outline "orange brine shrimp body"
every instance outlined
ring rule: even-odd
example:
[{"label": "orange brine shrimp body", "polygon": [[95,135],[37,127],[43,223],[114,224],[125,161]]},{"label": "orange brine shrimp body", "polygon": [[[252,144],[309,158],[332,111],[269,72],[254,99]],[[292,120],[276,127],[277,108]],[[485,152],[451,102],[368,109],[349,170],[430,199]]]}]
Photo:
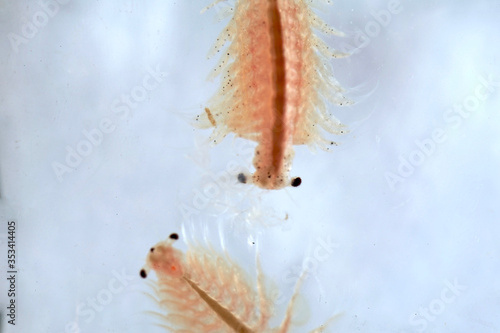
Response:
[{"label": "orange brine shrimp body", "polygon": [[[156,272],[157,280],[154,284],[155,297],[160,306],[168,312],[160,315],[165,324],[160,324],[171,332],[183,332],[202,333],[206,332],[277,333],[286,333],[290,330],[294,303],[297,297],[301,279],[297,284],[280,327],[269,328],[268,324],[273,312],[271,296],[267,295],[264,285],[264,279],[258,264],[257,288],[252,287],[246,274],[238,265],[210,250],[204,249],[189,249],[185,255],[180,251],[172,247],[173,242],[178,239],[178,235],[174,233],[165,241],[159,243],[152,247],[147,257],[145,266],[140,272],[141,277],[146,278],[152,269]],[[311,333],[322,332],[319,328],[311,331]]]},{"label": "orange brine shrimp body", "polygon": [[[215,143],[231,132],[241,137],[256,141],[257,145],[253,162],[256,170],[252,177],[252,182],[265,189],[279,189],[289,185],[298,186],[301,180],[290,180],[289,173],[294,154],[293,145],[304,144],[323,147],[334,143],[323,138],[321,134],[322,129],[334,134],[344,133],[343,125],[326,111],[325,101],[339,105],[347,103],[337,82],[333,77],[327,58],[345,56],[330,50],[313,32],[313,28],[332,34],[341,34],[326,25],[321,19],[314,14],[305,0],[262,0],[246,1],[238,0],[234,7],[234,15],[215,43],[214,50],[224,53],[214,71],[214,76],[221,75],[222,81],[219,90],[209,103],[209,107],[196,118],[201,127],[215,127],[212,139]],[[222,52],[222,48],[227,41],[232,43]],[[241,177],[240,181],[245,182],[247,177]]]}]

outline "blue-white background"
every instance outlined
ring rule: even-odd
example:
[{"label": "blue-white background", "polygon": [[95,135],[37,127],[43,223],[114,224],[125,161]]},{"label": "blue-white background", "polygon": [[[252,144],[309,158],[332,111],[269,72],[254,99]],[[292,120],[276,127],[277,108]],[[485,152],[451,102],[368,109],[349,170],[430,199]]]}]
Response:
[{"label": "blue-white background", "polygon": [[[331,6],[319,5],[316,10],[327,22],[346,33],[346,38],[326,38],[328,45],[354,53],[349,58],[332,61],[336,76],[356,105],[329,110],[349,126],[350,133],[335,139],[342,144],[329,153],[297,147],[292,174],[302,176],[303,186],[270,193],[234,182],[236,172],[251,167],[252,144],[231,136],[213,149],[205,142],[210,132],[192,129],[191,121],[214,92],[218,83],[205,81],[216,59],[207,60],[207,53],[224,24],[224,3],[201,15],[209,1],[121,1],[71,0],[51,1],[1,0],[0,5],[0,266],[1,332],[162,332],[145,312],[156,308],[143,292],[149,290],[137,275],[150,246],[174,232],[182,233],[179,248],[186,249],[185,237],[225,250],[254,277],[256,251],[260,253],[263,268],[277,297],[277,324],[303,264],[310,272],[303,286],[296,332],[304,332],[335,314],[343,313],[330,327],[337,332],[500,332],[499,234],[500,169],[500,1],[337,1]],[[7,324],[6,236],[8,220],[16,220],[17,263],[16,327]]]}]

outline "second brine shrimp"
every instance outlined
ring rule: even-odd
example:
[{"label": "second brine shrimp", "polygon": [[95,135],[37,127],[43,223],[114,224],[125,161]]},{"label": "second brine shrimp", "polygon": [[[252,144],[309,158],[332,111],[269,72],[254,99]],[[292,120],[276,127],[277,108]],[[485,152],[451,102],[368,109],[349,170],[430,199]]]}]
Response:
[{"label": "second brine shrimp", "polygon": [[[294,155],[293,145],[318,146],[326,150],[336,142],[325,139],[322,132],[341,134],[345,132],[343,125],[327,111],[327,105],[344,105],[350,103],[343,95],[343,90],[334,77],[330,65],[330,58],[346,55],[332,50],[315,34],[314,29],[324,34],[343,35],[322,21],[310,8],[311,1],[301,0],[236,0],[232,9],[234,14],[229,23],[216,40],[212,54],[221,53],[220,61],[212,75],[221,77],[221,84],[218,91],[203,112],[195,119],[201,128],[215,128],[210,140],[216,144],[229,133],[257,142],[253,163],[255,168],[253,175],[240,174],[238,178],[241,183],[253,183],[264,189],[279,189],[289,186],[300,186],[301,178],[289,176]],[[224,49],[225,43],[230,45]]]},{"label": "second brine shrimp", "polygon": [[[284,318],[278,327],[270,328],[269,323],[273,312],[272,299],[267,293],[264,286],[264,278],[258,266],[257,288],[252,287],[250,280],[239,265],[211,250],[203,249],[190,249],[185,254],[172,246],[174,241],[178,239],[178,234],[172,233],[167,240],[160,242],[149,250],[144,268],[140,272],[141,277],[146,278],[153,270],[156,274],[157,279],[154,283],[155,298],[164,312],[160,314],[163,322],[161,326],[172,332],[181,333],[230,332],[253,333],[285,333],[290,331],[294,303],[297,297],[300,282],[297,283],[294,293],[288,305]],[[309,331],[315,333],[323,332],[325,324],[319,328]]]}]

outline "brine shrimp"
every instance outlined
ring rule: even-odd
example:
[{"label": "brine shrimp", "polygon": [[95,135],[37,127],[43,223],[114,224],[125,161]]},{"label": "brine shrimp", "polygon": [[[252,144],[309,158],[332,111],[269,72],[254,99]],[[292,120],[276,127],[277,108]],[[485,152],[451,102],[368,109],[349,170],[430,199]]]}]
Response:
[{"label": "brine shrimp", "polygon": [[289,176],[294,155],[293,145],[318,146],[326,150],[337,143],[325,138],[322,133],[342,134],[346,132],[343,124],[327,111],[327,103],[342,106],[350,103],[343,95],[343,90],[333,75],[329,62],[331,58],[338,58],[348,55],[331,49],[312,30],[318,30],[325,34],[342,36],[342,33],[330,27],[312,11],[307,0],[236,0],[233,9],[234,15],[217,39],[209,56],[219,53],[223,54],[211,77],[221,76],[221,86],[202,113],[195,119],[200,128],[215,128],[209,140],[218,144],[228,133],[257,142],[253,162],[255,169],[253,175],[240,174],[237,179],[242,183],[252,183],[264,189],[279,189],[289,186],[300,186],[301,178]]},{"label": "brine shrimp", "polygon": [[[251,287],[250,280],[242,268],[231,260],[221,256],[211,250],[201,248],[188,250],[185,254],[172,246],[178,235],[174,232],[167,240],[160,242],[151,248],[147,256],[146,263],[140,272],[141,277],[145,278],[149,276],[151,270],[155,271],[157,279],[154,283],[155,298],[165,313],[159,314],[164,323],[160,325],[171,332],[182,333],[228,332],[255,333],[285,333],[290,331],[292,314],[300,285],[301,278],[297,284],[293,295],[287,307],[285,317],[279,327],[269,328],[269,322],[273,312],[272,299],[267,293],[264,286],[264,277],[260,270],[260,265],[257,260],[257,288]],[[323,331],[323,326],[309,332],[318,333]]]}]

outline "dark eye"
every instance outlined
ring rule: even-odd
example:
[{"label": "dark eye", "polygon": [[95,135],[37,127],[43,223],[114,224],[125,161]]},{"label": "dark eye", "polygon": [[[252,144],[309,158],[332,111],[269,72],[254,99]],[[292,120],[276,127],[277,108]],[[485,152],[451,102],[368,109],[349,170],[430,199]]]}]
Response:
[{"label": "dark eye", "polygon": [[243,173],[239,173],[237,177],[238,181],[241,183],[245,184],[247,182],[247,178],[246,177]]},{"label": "dark eye", "polygon": [[302,182],[300,177],[295,177],[297,178],[293,178],[291,182],[291,186],[293,187],[297,187],[300,186],[301,182]]},{"label": "dark eye", "polygon": [[170,234],[169,238],[172,239],[177,240],[179,237],[177,233],[173,233],[171,234]]},{"label": "dark eye", "polygon": [[140,275],[142,278],[146,278],[147,276],[147,274],[145,270],[143,269],[141,269],[140,274]]},{"label": "dark eye", "polygon": [[153,246],[150,250],[150,252],[154,252],[155,248]]}]

